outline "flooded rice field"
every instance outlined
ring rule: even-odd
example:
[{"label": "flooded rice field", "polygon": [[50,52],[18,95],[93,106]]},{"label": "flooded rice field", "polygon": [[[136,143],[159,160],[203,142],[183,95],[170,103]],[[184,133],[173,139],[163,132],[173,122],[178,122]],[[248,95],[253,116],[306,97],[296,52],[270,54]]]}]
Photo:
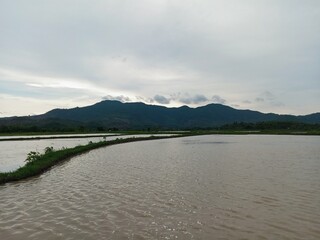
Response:
[{"label": "flooded rice field", "polygon": [[[34,151],[38,152],[43,153],[45,148],[52,146],[55,150],[60,149],[64,147],[68,148],[73,147],[80,145],[88,144],[89,141],[96,142],[103,140],[103,137],[92,137],[88,138],[52,139],[27,140],[19,141],[0,141],[0,172],[5,172],[15,170],[24,165],[27,155],[30,151]],[[108,140],[116,139],[118,137],[107,137]]]},{"label": "flooded rice field", "polygon": [[35,138],[33,139],[50,138],[58,138],[77,137],[98,137],[103,135],[104,136],[108,136],[119,135],[121,134],[111,133],[93,133],[89,134],[60,134],[42,135],[31,135],[13,136],[0,136],[0,140],[4,140],[19,139],[30,139]]},{"label": "flooded rice field", "polygon": [[[39,139],[29,140],[7,141],[3,139],[17,138],[12,136],[8,137],[0,137],[3,141],[0,141],[0,172],[4,172],[11,171],[15,170],[24,165],[27,154],[31,151],[35,151],[43,154],[45,147],[52,147],[56,150],[62,149],[63,147],[68,148],[74,147],[80,145],[85,145],[90,142],[97,142],[105,140],[109,141],[119,138],[141,137],[145,137],[152,136],[147,134],[133,135],[126,135],[108,136],[108,134],[101,138],[101,134],[97,137],[90,137],[82,138],[86,135],[50,135],[34,136],[32,137],[41,137]],[[176,134],[153,134],[153,136],[167,136],[174,135]],[[56,138],[52,139],[40,139],[44,137],[52,137],[52,136]],[[59,139],[58,136],[63,137],[73,137],[71,138],[63,138]],[[26,138],[30,138],[31,136],[27,136]],[[78,136],[80,138],[73,138]]]},{"label": "flooded rice field", "polygon": [[138,142],[115,145],[95,150],[73,158],[55,167],[38,177],[0,186],[0,239],[156,239],[320,239],[320,136],[261,136],[257,135],[239,136],[225,136],[213,135]]}]

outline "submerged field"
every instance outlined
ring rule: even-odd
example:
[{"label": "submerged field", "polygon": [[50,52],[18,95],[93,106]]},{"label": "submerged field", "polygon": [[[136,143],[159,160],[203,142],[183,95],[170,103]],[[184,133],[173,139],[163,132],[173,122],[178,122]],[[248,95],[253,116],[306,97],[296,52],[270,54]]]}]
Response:
[{"label": "submerged field", "polygon": [[[67,159],[91,150],[98,148],[118,144],[146,140],[151,140],[174,137],[180,137],[176,134],[167,134],[149,135],[142,134],[138,135],[132,135],[102,136],[92,137],[92,136],[77,138],[74,136],[64,136],[60,139],[45,136],[44,138],[32,137],[17,141],[15,137],[11,138],[4,138],[5,141],[0,142],[0,146],[2,146],[3,150],[0,155],[1,159],[0,160],[0,184],[23,179],[38,175],[48,170],[55,165]],[[16,150],[19,146],[25,148],[17,154]],[[26,153],[29,147],[34,150]],[[5,171],[3,170],[11,166],[12,169]],[[79,142],[86,143],[79,146]],[[44,144],[48,144],[48,146],[44,148]],[[38,151],[40,145],[41,150],[42,151]],[[21,156],[22,152],[26,155]],[[10,143],[14,140],[14,144]]]},{"label": "submerged field", "polygon": [[71,159],[41,175],[27,180],[0,186],[1,199],[0,204],[0,235],[5,239],[175,239],[212,239],[212,237],[230,239],[319,239],[320,235],[318,228],[320,221],[319,202],[320,136],[306,136],[210,135],[127,143],[94,150]]}]

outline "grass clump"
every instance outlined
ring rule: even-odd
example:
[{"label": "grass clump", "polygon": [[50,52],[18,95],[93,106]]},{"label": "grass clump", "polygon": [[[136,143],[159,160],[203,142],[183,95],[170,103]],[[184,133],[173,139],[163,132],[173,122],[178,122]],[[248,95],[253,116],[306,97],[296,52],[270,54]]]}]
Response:
[{"label": "grass clump", "polygon": [[32,151],[30,152],[29,152],[25,161],[25,162],[30,163],[40,159],[42,155],[38,152]]}]

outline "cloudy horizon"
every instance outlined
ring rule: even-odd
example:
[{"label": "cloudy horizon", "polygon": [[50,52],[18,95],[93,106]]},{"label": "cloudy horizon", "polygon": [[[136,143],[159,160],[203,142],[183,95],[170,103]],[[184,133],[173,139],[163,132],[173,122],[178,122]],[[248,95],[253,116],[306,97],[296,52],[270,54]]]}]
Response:
[{"label": "cloudy horizon", "polygon": [[40,114],[55,108],[70,108],[90,105],[103,100],[116,100],[124,102],[141,102],[171,107],[186,105],[194,107],[215,103],[223,104],[239,109],[246,109],[283,114],[304,115],[320,111],[320,1],[316,0],[241,0],[183,0],[138,0],[134,1],[96,0],[39,1],[3,0],[0,4],[0,117]]}]

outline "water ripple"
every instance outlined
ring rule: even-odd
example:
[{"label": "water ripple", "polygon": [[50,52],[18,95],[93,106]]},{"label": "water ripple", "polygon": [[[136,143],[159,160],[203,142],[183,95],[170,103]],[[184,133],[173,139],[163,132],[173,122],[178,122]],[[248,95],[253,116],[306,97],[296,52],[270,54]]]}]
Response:
[{"label": "water ripple", "polygon": [[[193,138],[164,140],[132,143],[108,147],[78,156],[42,175],[25,181],[0,186],[0,227],[1,239],[167,239],[213,239],[256,239],[320,239],[319,184],[319,176],[315,173],[315,169],[320,170],[320,150],[314,142],[320,143],[320,138],[273,136],[203,136]],[[234,144],[217,144],[231,141]]]}]

